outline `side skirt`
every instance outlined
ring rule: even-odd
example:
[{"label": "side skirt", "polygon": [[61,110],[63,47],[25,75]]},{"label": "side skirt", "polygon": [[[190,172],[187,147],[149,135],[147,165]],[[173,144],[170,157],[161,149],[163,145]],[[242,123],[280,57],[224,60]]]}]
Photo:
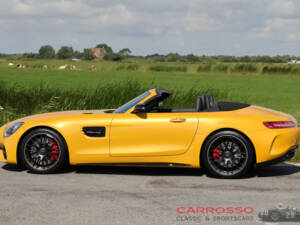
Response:
[{"label": "side skirt", "polygon": [[156,162],[152,162],[148,163],[91,163],[75,164],[81,166],[87,165],[88,166],[147,166],[170,167],[174,166],[175,167],[187,167],[191,166],[190,164],[174,163],[163,163],[159,162],[155,163]]}]

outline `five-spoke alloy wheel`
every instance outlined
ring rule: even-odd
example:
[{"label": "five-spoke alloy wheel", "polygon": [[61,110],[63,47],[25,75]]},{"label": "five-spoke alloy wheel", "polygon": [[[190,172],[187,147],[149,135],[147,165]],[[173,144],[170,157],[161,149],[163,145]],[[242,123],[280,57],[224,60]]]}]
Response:
[{"label": "five-spoke alloy wheel", "polygon": [[206,141],[202,150],[201,157],[205,167],[211,175],[216,177],[227,178],[234,178],[239,177],[243,175],[250,170],[253,163],[254,153],[253,147],[247,138],[240,134],[236,132],[232,131],[221,131],[210,136]]},{"label": "five-spoke alloy wheel", "polygon": [[61,136],[55,132],[49,129],[42,128],[33,130],[26,135],[22,140],[20,147],[20,159],[22,164],[28,169],[32,172],[37,173],[43,174],[56,172],[60,169],[66,164],[67,160],[67,150],[65,142]]}]

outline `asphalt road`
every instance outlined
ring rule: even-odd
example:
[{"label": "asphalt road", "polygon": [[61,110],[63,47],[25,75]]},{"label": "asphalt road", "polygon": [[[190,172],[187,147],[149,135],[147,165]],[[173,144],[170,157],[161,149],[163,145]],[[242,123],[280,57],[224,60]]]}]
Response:
[{"label": "asphalt road", "polygon": [[[199,224],[252,224],[269,224],[259,220],[257,216],[259,211],[275,206],[279,203],[300,207],[300,165],[281,164],[255,171],[251,176],[242,179],[228,180],[216,179],[209,177],[201,171],[192,169],[158,168],[133,168],[93,167],[73,167],[59,174],[49,175],[39,175],[31,174],[14,166],[0,163],[0,224],[19,225],[53,224],[58,225],[131,225],[178,224],[182,225]],[[254,210],[253,214],[245,214],[241,217],[237,214],[216,215],[188,214],[177,213],[177,208],[184,207],[179,209],[186,212],[189,207],[241,207]],[[294,222],[291,224],[300,224],[300,222]]]}]

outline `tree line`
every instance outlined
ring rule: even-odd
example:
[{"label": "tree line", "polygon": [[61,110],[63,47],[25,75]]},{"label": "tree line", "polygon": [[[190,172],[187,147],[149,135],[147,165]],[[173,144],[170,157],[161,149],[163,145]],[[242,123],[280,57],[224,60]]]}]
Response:
[{"label": "tree line", "polygon": [[290,61],[291,60],[300,60],[300,57],[297,57],[288,55],[284,55],[270,56],[266,55],[262,56],[228,56],[224,55],[214,56],[208,56],[204,55],[200,56],[197,56],[193,54],[190,54],[183,56],[177,53],[170,53],[167,55],[162,55],[156,54],[150,55],[143,57],[156,62],[193,62],[214,63],[218,62],[227,63],[286,63]]},{"label": "tree line", "polygon": [[[190,62],[195,63],[199,62],[210,63],[222,62],[235,63],[233,62],[240,63],[286,63],[292,60],[300,60],[300,57],[298,57],[287,55],[267,56],[269,55],[257,56],[230,56],[226,55],[210,56],[203,55],[199,56],[192,54],[185,55],[181,55],[177,53],[170,53],[166,55],[156,54],[149,55],[145,56],[134,56],[129,48],[124,48],[117,52],[114,52],[112,48],[106,44],[102,43],[95,46],[95,48],[103,48],[105,51],[104,60],[115,61],[119,61],[129,57],[134,58],[140,58],[155,62]],[[22,54],[23,59],[24,58],[55,59],[53,58],[61,59],[65,59],[76,58],[86,60],[94,60],[96,57],[93,51],[89,48],[85,48],[82,52],[76,51],[70,46],[63,46],[56,52],[54,48],[50,45],[41,46],[38,53],[26,53]],[[0,53],[0,57],[4,58],[8,56],[8,55]]]},{"label": "tree line", "polygon": [[[70,46],[63,46],[56,52],[54,48],[50,45],[43,45],[45,46],[41,46],[38,53],[24,53],[23,56],[25,58],[29,58],[50,59],[69,59],[74,58],[86,60],[94,60],[96,57],[94,53],[91,49],[92,48],[85,48],[82,52],[78,51],[74,51],[74,49]],[[118,52],[113,52],[112,48],[106,44],[99,44],[94,48],[102,48],[105,50],[105,54],[103,58],[105,60],[119,61],[127,57],[131,54],[131,50],[127,48],[123,48]]]}]

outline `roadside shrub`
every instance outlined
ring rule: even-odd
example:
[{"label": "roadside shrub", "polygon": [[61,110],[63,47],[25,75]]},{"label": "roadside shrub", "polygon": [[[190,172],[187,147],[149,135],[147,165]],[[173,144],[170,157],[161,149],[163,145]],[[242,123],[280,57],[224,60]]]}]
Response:
[{"label": "roadside shrub", "polygon": [[292,68],[293,67],[284,65],[280,66],[270,65],[265,65],[264,67],[263,65],[262,72],[264,74],[289,74],[292,72]]},{"label": "roadside shrub", "polygon": [[205,88],[194,88],[192,87],[184,92],[183,93],[181,88],[176,88],[172,90],[172,96],[165,101],[164,102],[163,107],[170,108],[195,108],[196,106],[196,100],[197,96],[199,96],[203,94],[213,94],[215,98],[217,101],[221,99],[224,100],[228,98],[229,94],[228,92],[219,91],[218,89],[213,88],[209,87]]},{"label": "roadside shrub", "polygon": [[130,64],[126,66],[125,65],[121,65],[116,68],[116,70],[121,70],[134,71],[138,70],[139,66],[138,64]]},{"label": "roadside shrub", "polygon": [[125,65],[121,65],[117,67],[116,66],[116,70],[119,70],[117,71],[121,70],[125,70],[126,66],[125,68]]},{"label": "roadside shrub", "polygon": [[255,73],[259,70],[258,69],[257,65],[251,64],[252,63],[248,63],[244,64],[234,64],[231,68],[231,72],[235,72],[248,73]]},{"label": "roadside shrub", "polygon": [[174,71],[181,72],[186,72],[187,70],[187,66],[174,66],[158,65],[153,65],[149,67],[150,72],[151,71],[162,72],[176,72]]},{"label": "roadside shrub", "polygon": [[135,71],[139,69],[139,65],[137,64],[132,64],[128,65],[126,69],[130,71]]},{"label": "roadside shrub", "polygon": [[35,59],[39,58],[39,54],[35,53],[24,53],[23,56],[24,59]]},{"label": "roadside shrub", "polygon": [[124,60],[124,56],[120,55],[122,54],[113,53],[110,53],[106,54],[103,58],[104,60],[111,61],[121,61],[123,58]]},{"label": "roadside shrub", "polygon": [[[34,88],[26,87],[19,85],[8,86],[5,83],[0,86],[0,102],[3,109],[0,109],[0,126],[12,120],[32,114],[42,113],[55,111],[72,110],[105,109],[104,108],[110,109],[116,108],[144,92],[156,86],[156,84],[152,83],[148,85],[133,80],[129,80],[124,82],[115,82],[104,84],[92,89],[79,87],[70,89],[49,88],[49,87],[41,84]],[[172,97],[165,102],[164,106],[177,107],[195,107],[195,102],[196,96],[203,94],[214,94],[217,100],[220,99],[226,100],[229,93],[220,91],[218,89],[193,87],[183,91],[182,87],[178,87],[170,90],[173,94]]]},{"label": "roadside shrub", "polygon": [[197,72],[207,72],[211,71],[212,65],[207,63],[208,64],[200,64],[197,69]]},{"label": "roadside shrub", "polygon": [[171,53],[166,57],[166,61],[171,62],[186,61],[183,59],[185,58],[181,56],[177,53]]},{"label": "roadside shrub", "polygon": [[186,61],[191,62],[199,62],[200,60],[200,58],[199,57],[192,54],[190,54],[185,57]]},{"label": "roadside shrub", "polygon": [[225,64],[215,64],[212,66],[212,70],[216,72],[223,72],[227,73],[229,69],[229,66]]},{"label": "roadside shrub", "polygon": [[165,57],[163,56],[155,56],[154,58],[153,56],[153,61],[156,62],[165,62]]},{"label": "roadside shrub", "polygon": [[291,71],[292,74],[300,74],[300,67],[293,67]]},{"label": "roadside shrub", "polygon": [[36,69],[42,69],[44,65],[44,64],[39,63],[36,63],[32,64],[26,67],[28,67]]}]

